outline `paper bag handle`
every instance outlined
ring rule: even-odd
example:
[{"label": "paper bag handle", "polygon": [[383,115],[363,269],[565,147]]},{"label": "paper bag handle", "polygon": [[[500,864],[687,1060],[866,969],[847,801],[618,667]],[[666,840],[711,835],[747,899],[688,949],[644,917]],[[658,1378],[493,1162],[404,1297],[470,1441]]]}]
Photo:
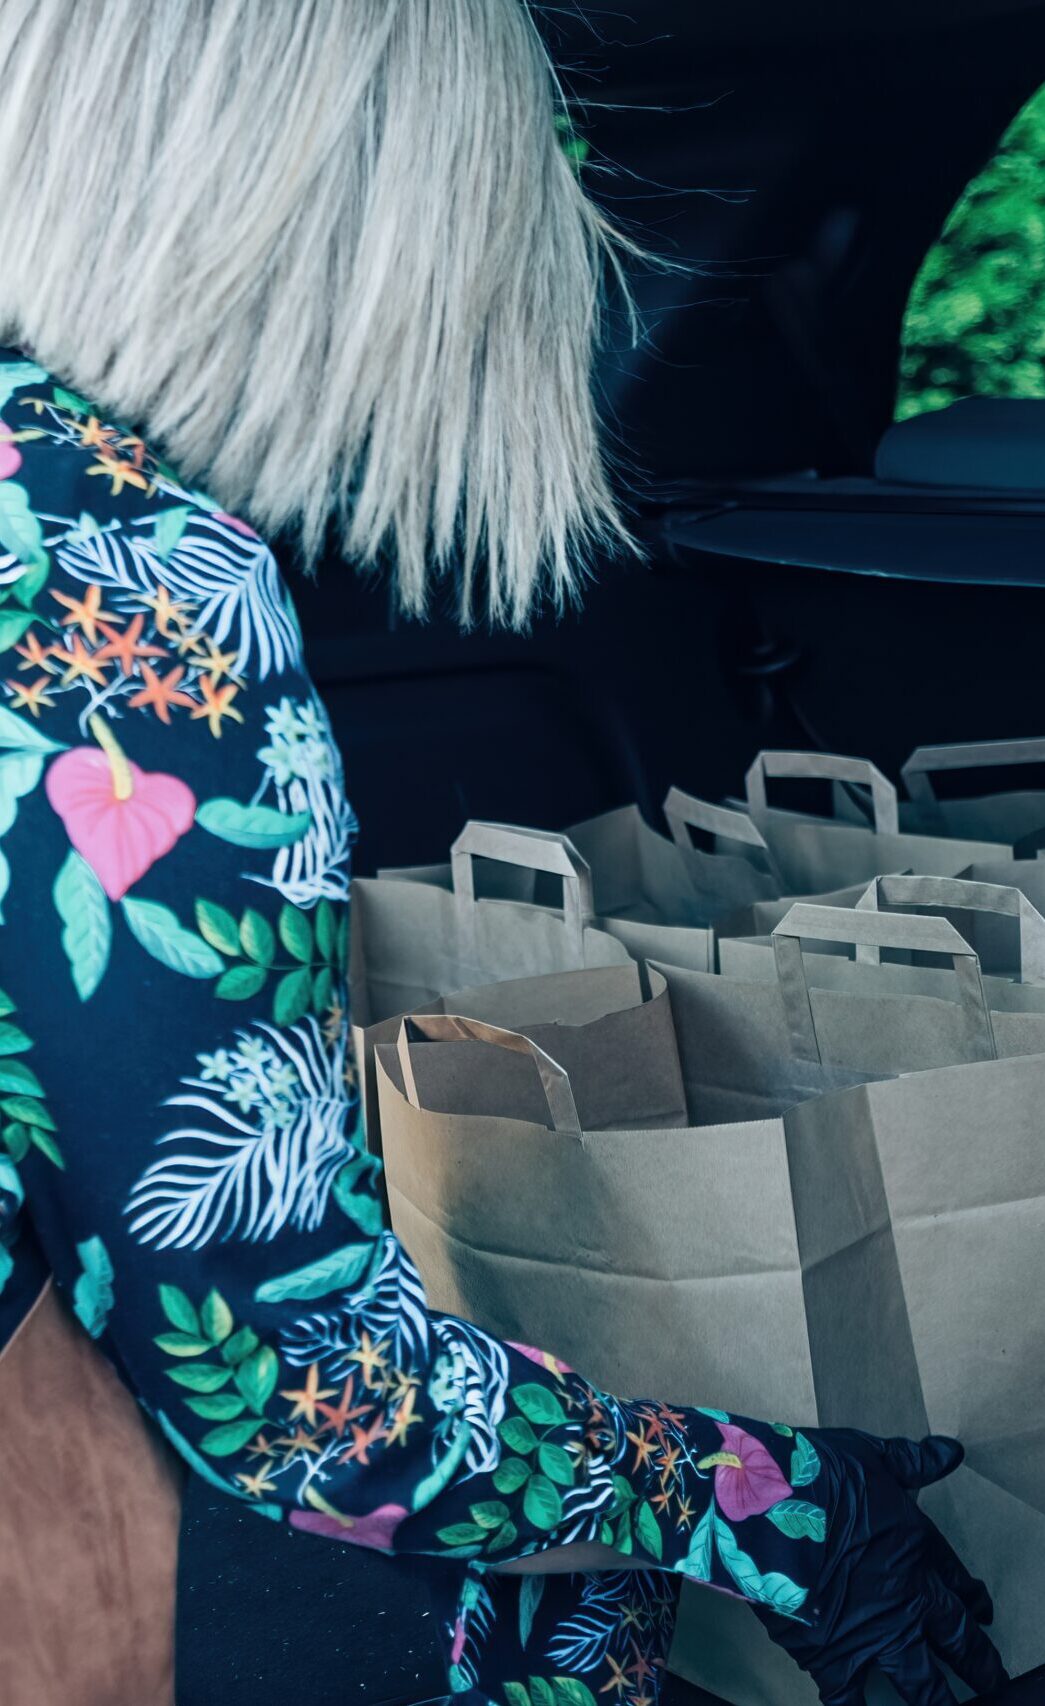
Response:
[{"label": "paper bag handle", "polygon": [[987,1006],[978,956],[947,920],[917,915],[898,915],[801,903],[795,904],[771,933],[778,980],[795,1056],[820,1064],[822,1059],[811,1003],[802,947],[803,938],[938,953],[951,957],[958,983],[961,1004],[969,1018],[979,1057],[985,1059],[998,1058],[992,1020]]},{"label": "paper bag handle", "polygon": [[928,808],[938,803],[932,781],[932,773],[977,768],[989,768],[1045,762],[1045,737],[1006,741],[992,741],[920,746],[914,750],[902,767],[901,776],[910,799]]},{"label": "paper bag handle", "polygon": [[457,1015],[422,1015],[405,1016],[400,1026],[397,1042],[397,1049],[406,1097],[412,1107],[421,1108],[410,1053],[410,1041],[416,1039],[450,1042],[464,1040],[478,1041],[532,1057],[537,1068],[554,1130],[565,1135],[580,1136],[581,1126],[569,1078],[564,1068],[530,1039],[518,1033],[481,1021]]},{"label": "paper bag handle", "polygon": [[[1022,983],[1045,984],[1045,920],[1022,892],[1014,887],[984,883],[956,877],[888,874],[874,878],[856,904],[858,909],[876,911],[885,906],[915,906],[988,913],[1017,918],[1019,933],[1019,976]],[[856,960],[872,964],[880,964],[880,946],[872,943],[859,943],[856,948]]]},{"label": "paper bag handle", "polygon": [[757,849],[766,862],[770,862],[769,847],[758,828],[746,813],[724,806],[707,802],[672,785],[665,798],[662,808],[675,845],[690,849],[692,843],[689,831],[695,829],[718,838],[729,840]]},{"label": "paper bag handle", "polygon": [[872,762],[840,755],[803,751],[768,750],[759,753],[747,772],[745,780],[748,809],[763,811],[768,809],[766,783],[768,778],[811,779],[864,785],[870,789],[875,833],[895,836],[899,828],[897,789]]},{"label": "paper bag handle", "polygon": [[563,883],[563,913],[566,932],[577,968],[584,967],[584,928],[593,921],[594,908],[591,867],[564,834],[476,820],[470,820],[451,847],[451,870],[459,933],[466,952],[474,959],[477,955],[473,858],[480,857],[560,876]]}]

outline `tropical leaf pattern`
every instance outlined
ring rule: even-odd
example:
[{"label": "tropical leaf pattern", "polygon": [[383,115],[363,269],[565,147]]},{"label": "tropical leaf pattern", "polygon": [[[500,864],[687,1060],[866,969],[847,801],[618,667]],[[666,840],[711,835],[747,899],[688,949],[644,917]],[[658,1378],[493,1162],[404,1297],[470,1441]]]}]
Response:
[{"label": "tropical leaf pattern", "polygon": [[[433,1553],[454,1563],[459,1590],[444,1615],[449,1690],[475,1690],[503,1706],[654,1706],[682,1573],[801,1617],[829,1524],[817,1451],[807,1436],[728,1415],[608,1397],[556,1358],[429,1309],[419,1273],[385,1223],[379,1162],[362,1147],[348,1011],[350,857],[356,830],[330,725],[302,665],[297,624],[271,552],[250,527],[186,486],[143,442],[33,363],[0,351],[0,891],[4,972],[0,1010],[0,1304],[25,1305],[28,1252],[42,1249],[80,1322],[120,1363],[175,1448],[213,1487],[268,1516],[341,1543]],[[634,1572],[597,1578],[497,1576],[488,1565],[577,1540],[602,1542],[636,1561]]]},{"label": "tropical leaf pattern", "polygon": [[193,1122],[169,1131],[162,1141],[169,1153],[146,1169],[130,1200],[131,1232],[162,1249],[169,1246],[199,1248],[217,1236],[272,1240],[287,1224],[308,1232],[321,1224],[335,1175],[349,1157],[348,1102],[343,1089],[346,1043],[343,1035],[328,1049],[314,1018],[283,1030],[265,1022],[237,1033],[229,1047],[198,1057],[196,1074],[183,1079],[184,1091],[169,1098],[169,1106],[193,1110]]}]

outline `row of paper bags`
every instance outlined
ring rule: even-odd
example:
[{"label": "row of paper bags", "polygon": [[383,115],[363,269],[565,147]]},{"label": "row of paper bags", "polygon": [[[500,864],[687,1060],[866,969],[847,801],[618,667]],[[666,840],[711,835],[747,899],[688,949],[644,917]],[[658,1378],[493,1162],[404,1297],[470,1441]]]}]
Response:
[{"label": "row of paper bags", "polygon": [[[939,802],[923,786],[931,769],[990,762],[991,748],[928,749],[908,763],[908,805],[872,765],[823,755],[764,753],[752,767],[743,805],[711,806],[672,789],[664,806],[672,838],[659,835],[631,807],[558,834],[471,822],[444,867],[389,873],[353,884],[353,1012],[370,1147],[383,1151],[392,1223],[421,1268],[433,1306],[462,1314],[501,1336],[546,1346],[612,1390],[791,1421],[963,1438],[968,1463],[927,1502],[963,1555],[995,1590],[1001,1651],[1016,1673],[1045,1660],[1045,861],[1033,859],[1045,796],[1030,792]],[[673,1662],[681,1673],[740,1706],[801,1706],[816,1694],[736,1605],[693,1589],[685,1600]],[[815,775],[833,783],[832,819],[769,807],[766,778]],[[1012,743],[998,755],[1010,764],[1045,743]]]}]

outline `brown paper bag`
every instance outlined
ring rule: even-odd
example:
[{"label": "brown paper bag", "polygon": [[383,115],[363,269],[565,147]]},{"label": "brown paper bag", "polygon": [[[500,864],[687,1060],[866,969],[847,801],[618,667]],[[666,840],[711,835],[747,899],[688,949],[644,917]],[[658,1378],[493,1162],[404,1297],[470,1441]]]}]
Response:
[{"label": "brown paper bag", "polygon": [[[982,962],[981,941],[988,933],[969,924],[1006,922],[1010,929],[987,942],[1005,974],[985,975],[983,981],[987,1003],[994,1013],[1045,1013],[1045,919],[1018,889],[964,879],[895,875],[874,879],[857,901],[858,910],[875,910],[888,906],[940,909],[961,931]],[[818,987],[868,994],[948,995],[950,973],[936,967],[914,964],[911,950],[894,950],[895,958],[905,963],[882,963],[881,950],[872,944],[856,944],[856,961],[818,952],[807,956],[808,979]],[[758,938],[732,938],[719,943],[719,963],[723,974],[740,979],[773,982],[777,976],[771,935]],[[1037,1027],[996,1019],[994,1025],[1001,1054],[1045,1051],[1045,1034]]]},{"label": "brown paper bag", "polygon": [[[919,1373],[904,1350],[911,1337],[874,1130],[863,1090],[832,1088],[877,1073],[990,1054],[993,1041],[974,956],[946,920],[855,913],[844,927],[879,947],[899,941],[954,955],[962,1001],[957,1005],[929,997],[865,998],[807,987],[799,938],[827,928],[829,909],[800,908],[784,942],[778,987],[750,985],[667,966],[651,968],[652,1003],[615,1015],[612,1041],[602,1023],[542,1031],[540,1071],[527,1054],[506,1055],[469,1029],[467,1043],[417,1043],[405,1031],[398,1048],[379,1047],[377,1066],[393,1222],[420,1264],[434,1305],[466,1314],[500,1335],[547,1345],[613,1390],[715,1404],[748,1413],[921,1431]],[[676,1666],[695,1681],[744,1706],[813,1701],[814,1692],[741,1612],[695,1590],[680,1627]],[[627,1030],[661,995],[661,978],[670,996],[689,1125],[639,1129],[650,1065],[664,1056],[627,1057]],[[1039,1656],[1022,1625],[1003,1625],[1023,1664]],[[418,1021],[420,1031],[460,1035],[455,1019]],[[599,1077],[611,1065],[617,1087],[608,1101]],[[993,1095],[1004,1095],[1004,1069],[991,1081]],[[952,1533],[964,1521],[962,1504],[951,1513]],[[992,1373],[981,1355],[977,1381]]]},{"label": "brown paper bag", "polygon": [[938,799],[932,780],[935,774],[984,769],[988,771],[1028,764],[1045,764],[1045,738],[916,747],[900,771],[911,802],[900,807],[901,827],[919,833],[964,837],[1017,844],[1045,827],[1045,791],[1038,789],[989,793],[985,796],[953,799]]},{"label": "brown paper bag", "polygon": [[[632,1007],[641,1001],[646,979],[645,970],[632,962],[623,965],[591,968],[583,972],[551,973],[539,978],[514,980],[459,990],[415,1010],[415,1015],[461,1014],[514,1030],[561,1023],[579,1026]],[[357,1056],[366,1084],[368,1149],[376,1155],[382,1152],[379,1098],[376,1091],[375,1050],[380,1043],[392,1043],[397,1039],[403,1015],[397,1015],[357,1031]]]},{"label": "brown paper bag", "polygon": [[[903,833],[896,790],[878,768],[867,761],[819,753],[771,751],[760,753],[746,775],[746,803],[752,819],[768,845],[780,877],[782,893],[809,894],[827,892],[889,872],[909,870],[925,874],[956,875],[975,860],[997,857],[1005,850],[992,840]],[[867,826],[836,818],[827,819],[768,806],[766,783],[769,778],[821,779],[838,785],[859,785],[870,790],[873,823]]]},{"label": "brown paper bag", "polygon": [[[628,947],[594,926],[590,870],[564,836],[497,825],[469,824],[453,847],[451,888],[428,882],[355,879],[351,895],[350,1000],[354,1042],[369,1148],[380,1153],[373,1082],[372,1051],[376,1024],[431,1005],[452,990],[563,970],[629,963]],[[527,877],[539,870],[562,879],[562,907],[559,912],[518,901],[476,899],[472,861],[479,856],[519,870]]]},{"label": "brown paper bag", "polygon": [[[650,827],[634,804],[569,827],[566,833],[592,869],[595,910],[600,919],[615,919],[666,926],[708,926],[730,909],[779,894],[779,884],[765,840],[747,814],[701,800],[673,786],[664,800],[663,811],[671,833],[670,841]],[[714,851],[707,851],[694,843],[694,832],[709,838]]]},{"label": "brown paper bag", "polygon": [[[632,956],[660,958],[701,970],[715,969],[713,919],[745,903],[780,892],[763,838],[745,813],[712,805],[672,787],[663,805],[672,839],[665,838],[649,826],[634,805],[574,825],[563,834],[591,871],[593,925],[622,941]],[[549,905],[547,874],[507,863],[497,851],[498,838],[517,833],[503,825],[469,823],[463,833],[467,837],[483,834],[487,859],[500,861],[483,874],[486,897]],[[449,889],[453,881],[451,864],[381,870],[381,880],[423,882]],[[693,844],[694,832],[710,837],[715,852],[707,852]]]}]

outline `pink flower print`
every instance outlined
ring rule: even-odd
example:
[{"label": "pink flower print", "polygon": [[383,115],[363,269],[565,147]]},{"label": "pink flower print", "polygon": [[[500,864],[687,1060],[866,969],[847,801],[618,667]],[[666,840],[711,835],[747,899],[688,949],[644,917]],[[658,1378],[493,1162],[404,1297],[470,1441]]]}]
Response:
[{"label": "pink flower print", "polygon": [[467,1627],[465,1618],[459,1615],[455,1621],[451,1654],[451,1663],[455,1665],[459,1664],[463,1655],[466,1643]]},{"label": "pink flower print", "polygon": [[9,427],[0,418],[0,480],[11,478],[20,468],[22,464],[22,457],[13,440]]},{"label": "pink flower print", "polygon": [[49,803],[63,821],[71,843],[95,873],[110,900],[117,901],[192,827],[196,808],[195,796],[187,785],[172,775],[145,772],[126,758],[105,721],[97,712],[89,722],[100,747],[77,747],[64,752],[51,763],[44,783]]},{"label": "pink flower print", "polygon": [[241,519],[222,511],[215,511],[213,518],[249,538],[258,540],[259,536],[254,529]]},{"label": "pink flower print", "polygon": [[571,1366],[551,1354],[536,1347],[526,1345],[511,1341],[506,1341],[510,1346],[531,1361],[537,1364],[557,1376],[562,1376],[574,1372]]},{"label": "pink flower print", "polygon": [[792,1489],[766,1447],[736,1425],[717,1423],[723,1439],[723,1450],[701,1460],[699,1468],[715,1467],[715,1498],[724,1516],[732,1522],[762,1514],[772,1506],[791,1495]]},{"label": "pink flower print", "polygon": [[368,1513],[357,1516],[338,1513],[324,1501],[325,1510],[291,1510],[289,1519],[292,1526],[328,1538],[386,1552],[392,1551],[395,1532],[408,1513],[405,1508],[396,1504],[383,1505]]}]

